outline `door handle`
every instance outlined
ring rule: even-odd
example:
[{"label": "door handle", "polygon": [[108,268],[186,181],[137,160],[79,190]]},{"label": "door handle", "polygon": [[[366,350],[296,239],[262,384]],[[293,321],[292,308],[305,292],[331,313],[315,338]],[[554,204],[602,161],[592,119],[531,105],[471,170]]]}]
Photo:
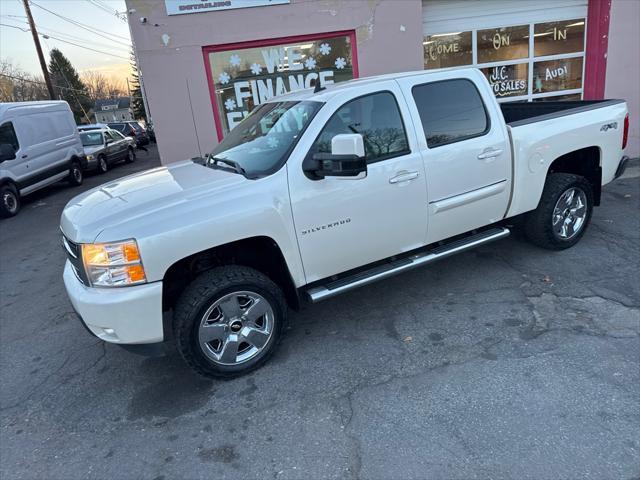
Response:
[{"label": "door handle", "polygon": [[500,149],[488,149],[490,150],[485,150],[483,153],[479,154],[477,158],[482,160],[496,157],[502,154],[504,150]]},{"label": "door handle", "polygon": [[419,177],[419,172],[415,171],[410,172],[408,171],[401,171],[395,176],[389,179],[389,184],[394,184],[413,180]]},{"label": "door handle", "polygon": [[20,157],[23,159],[25,159],[29,157],[27,156],[29,155],[25,154]]}]

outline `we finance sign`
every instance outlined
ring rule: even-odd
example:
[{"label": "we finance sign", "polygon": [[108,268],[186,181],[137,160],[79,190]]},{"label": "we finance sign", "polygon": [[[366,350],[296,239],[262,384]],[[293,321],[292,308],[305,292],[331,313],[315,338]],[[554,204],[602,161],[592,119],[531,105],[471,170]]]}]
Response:
[{"label": "we finance sign", "polygon": [[208,61],[210,89],[215,102],[217,129],[219,137],[227,133],[233,128],[257,106],[270,99],[296,90],[313,87],[318,83],[323,86],[351,79],[357,76],[357,67],[354,63],[354,34],[350,32],[343,35],[305,37],[299,41],[282,44],[275,44],[271,40],[268,45],[233,49],[205,48],[205,57]]}]

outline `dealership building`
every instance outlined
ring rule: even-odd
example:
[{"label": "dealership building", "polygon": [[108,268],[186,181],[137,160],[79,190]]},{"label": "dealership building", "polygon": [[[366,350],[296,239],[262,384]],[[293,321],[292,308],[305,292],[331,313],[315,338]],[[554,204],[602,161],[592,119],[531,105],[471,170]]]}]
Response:
[{"label": "dealership building", "polygon": [[326,85],[364,76],[414,70],[477,66],[487,78],[499,102],[621,98],[628,100],[631,122],[628,154],[640,155],[640,0],[126,0],[134,43],[163,164],[206,153],[255,106],[276,95],[317,84]]}]

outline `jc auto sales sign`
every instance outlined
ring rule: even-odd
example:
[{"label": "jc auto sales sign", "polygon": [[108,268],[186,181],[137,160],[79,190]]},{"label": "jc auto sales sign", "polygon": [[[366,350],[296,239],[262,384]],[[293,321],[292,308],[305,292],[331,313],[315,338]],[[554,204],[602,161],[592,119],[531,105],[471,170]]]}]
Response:
[{"label": "jc auto sales sign", "polygon": [[290,3],[290,0],[165,0],[167,15],[175,15],[232,9],[274,5]]}]

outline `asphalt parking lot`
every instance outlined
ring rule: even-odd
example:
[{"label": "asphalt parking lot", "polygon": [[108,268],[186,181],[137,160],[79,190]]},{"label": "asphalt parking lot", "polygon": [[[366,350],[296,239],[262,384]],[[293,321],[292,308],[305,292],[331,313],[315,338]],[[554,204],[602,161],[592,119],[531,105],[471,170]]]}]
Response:
[{"label": "asphalt parking lot", "polygon": [[637,162],[624,178],[606,187],[587,234],[575,248],[556,254],[533,247],[516,236],[290,314],[292,324],[278,352],[266,366],[248,376],[229,381],[209,381],[192,374],[176,354],[160,358],[144,358],[92,338],[77,321],[67,300],[61,277],[65,256],[60,246],[58,226],[60,212],[67,201],[82,190],[159,163],[154,149],[133,164],[116,166],[104,176],[89,176],[82,187],[53,186],[26,201],[19,216],[0,222],[0,477],[4,479],[108,479],[237,478],[309,479],[332,478],[390,479],[555,478],[631,479],[640,476],[640,171]]}]

